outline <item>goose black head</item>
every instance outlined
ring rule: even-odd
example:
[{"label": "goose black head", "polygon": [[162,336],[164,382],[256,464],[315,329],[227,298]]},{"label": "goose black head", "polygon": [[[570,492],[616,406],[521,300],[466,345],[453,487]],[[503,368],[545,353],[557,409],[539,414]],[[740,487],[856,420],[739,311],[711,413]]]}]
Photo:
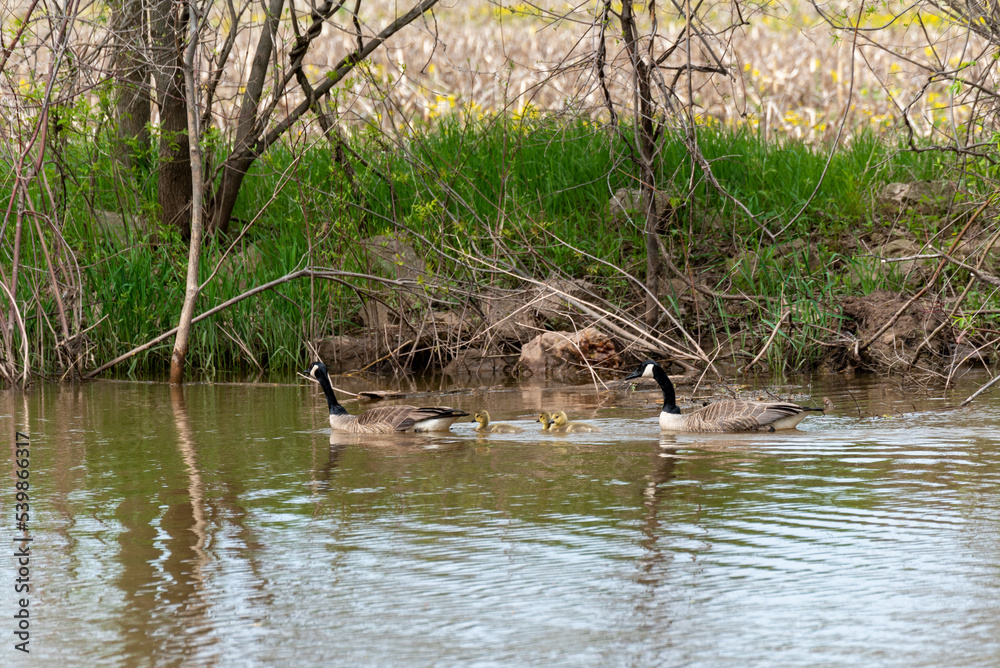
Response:
[{"label": "goose black head", "polygon": [[638,378],[654,378],[654,369],[658,367],[655,361],[648,360],[643,362],[629,375],[624,379],[626,380]]},{"label": "goose black head", "polygon": [[346,415],[347,411],[339,404],[330,381],[327,368],[322,361],[315,361],[308,366],[304,373],[308,377],[318,382],[327,400],[329,408],[331,414],[338,415]]},{"label": "goose black head", "polygon": [[323,362],[319,361],[315,361],[310,364],[305,371],[304,374],[318,381],[322,377],[327,377],[328,375],[327,368]]},{"label": "goose black head", "polygon": [[676,399],[674,387],[667,374],[655,361],[647,360],[640,364],[640,366],[629,375],[625,380],[640,378],[651,378],[655,380],[661,389],[663,394],[664,400],[662,412],[674,414],[680,414],[680,410],[676,404]]}]

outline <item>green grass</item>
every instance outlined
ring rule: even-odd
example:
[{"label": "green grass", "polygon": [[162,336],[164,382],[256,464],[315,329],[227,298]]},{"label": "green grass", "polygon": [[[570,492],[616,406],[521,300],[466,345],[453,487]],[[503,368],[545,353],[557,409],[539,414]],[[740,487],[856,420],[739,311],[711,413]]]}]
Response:
[{"label": "green grass", "polygon": [[[408,141],[405,150],[387,145],[384,138],[361,132],[349,138],[355,171],[353,187],[323,142],[297,154],[279,145],[257,162],[244,184],[229,237],[207,241],[200,265],[204,281],[244,225],[245,233],[199,299],[197,313],[306,264],[366,273],[373,269],[358,250],[359,238],[405,230],[464,252],[497,258],[542,279],[554,271],[594,280],[627,310],[637,301],[633,287],[616,267],[643,277],[645,258],[640,221],[610,221],[607,206],[612,191],[635,186],[638,171],[628,157],[628,127],[616,134],[590,122],[496,117],[486,122],[464,123],[455,117]],[[691,186],[694,206],[681,210],[677,227],[664,235],[669,246],[724,291],[739,290],[776,299],[754,314],[730,312],[728,304],[710,304],[721,327],[714,336],[742,336],[750,343],[768,335],[781,314],[781,297],[793,310],[797,327],[775,338],[769,362],[797,368],[809,367],[821,352],[813,343],[839,327],[833,306],[837,296],[900,286],[895,276],[882,274],[872,262],[839,248],[837,237],[871,227],[870,194],[885,181],[935,177],[939,156],[899,152],[873,135],[860,135],[849,148],[833,153],[796,143],[766,144],[750,133],[700,128],[698,142],[718,181],[758,217],[751,221],[709,185],[692,164],[680,137],[668,137],[663,144],[660,180],[686,192]],[[118,236],[107,234],[96,211],[112,211],[128,219],[156,220],[155,172],[120,173],[106,137],[71,137],[58,167],[49,165],[50,180],[60,186],[62,232],[83,271],[83,328],[99,323],[89,334],[92,361],[99,364],[175,326],[183,298],[187,245],[169,230],[137,226]],[[357,325],[357,292],[349,286],[300,280],[250,299],[194,327],[188,365],[199,373],[297,370],[304,359],[303,341],[315,336],[345,332]],[[43,272],[24,273],[18,301],[38,304],[27,320],[35,364],[54,374],[52,312]],[[132,359],[119,373],[157,374],[169,366],[170,340]],[[482,276],[428,253],[429,268],[442,280],[476,285]],[[738,241],[758,255],[754,264],[724,254]],[[777,231],[805,206],[804,211],[773,245],[757,225]],[[779,252],[779,244],[808,239],[808,255]],[[718,212],[722,229],[707,229],[704,212]],[[2,241],[9,249],[13,226],[6,226]],[[30,248],[33,266],[41,267],[37,248]],[[2,183],[0,195],[9,196],[10,183]],[[681,304],[670,301],[679,316]]]}]

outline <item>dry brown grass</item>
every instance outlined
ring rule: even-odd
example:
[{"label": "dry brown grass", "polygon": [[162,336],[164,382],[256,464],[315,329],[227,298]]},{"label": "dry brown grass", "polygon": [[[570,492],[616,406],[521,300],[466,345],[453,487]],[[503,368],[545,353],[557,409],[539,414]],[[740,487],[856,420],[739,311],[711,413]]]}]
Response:
[{"label": "dry brown grass", "polygon": [[[683,103],[693,100],[701,121],[757,128],[768,138],[787,136],[812,141],[832,140],[844,115],[849,133],[864,128],[884,130],[897,126],[905,110],[917,133],[927,137],[937,128],[961,123],[968,119],[967,88],[956,96],[948,93],[948,79],[927,84],[931,73],[977,59],[978,40],[965,41],[965,32],[930,15],[920,16],[926,33],[913,11],[893,23],[887,14],[867,15],[861,28],[892,25],[881,31],[836,32],[808,5],[785,10],[773,5],[770,16],[756,15],[747,26],[710,41],[714,52],[732,74],[695,77],[690,96],[683,80],[676,90]],[[436,12],[439,44],[425,25],[373,59],[369,82],[357,81],[351,110],[363,119],[391,118],[396,125],[431,120],[459,109],[475,115],[501,109],[521,114],[528,105],[540,111],[581,113],[592,116],[607,116],[589,66],[594,45],[593,16],[581,11],[558,21],[527,4],[509,5],[506,11],[485,0],[475,0]],[[317,75],[336,60],[350,42],[345,35],[327,35],[311,61]],[[684,25],[665,16],[658,26],[665,45],[679,38]],[[720,10],[709,14],[708,24],[721,31],[732,18]],[[373,92],[392,90],[392,104],[374,102]],[[622,77],[616,90],[618,102],[632,93]],[[709,63],[711,57],[703,50],[692,55],[695,63]],[[966,69],[965,76],[982,76],[983,65]],[[613,56],[620,65],[623,58],[619,44]],[[685,57],[676,56],[666,64],[681,65]]]},{"label": "dry brown grass", "polygon": [[[928,83],[930,73],[972,61],[987,61],[976,52],[983,45],[931,15],[922,15],[922,27],[912,11],[880,32],[837,33],[809,6],[768,6],[769,15],[746,16],[750,23],[730,32],[723,31],[735,18],[730,5],[718,5],[710,11],[702,10],[706,26],[722,32],[708,42],[729,75],[698,75],[689,88],[682,78],[676,90],[682,103],[693,101],[700,121],[758,128],[768,138],[789,137],[821,142],[833,138],[843,118],[850,132],[863,128],[884,130],[897,126],[905,110],[912,125],[923,136],[968,120],[968,87],[952,95],[946,79]],[[593,3],[560,18],[529,4],[500,6],[487,0],[450,1],[402,32],[342,86],[333,105],[344,124],[372,123],[387,129],[411,128],[459,111],[475,117],[501,109],[511,113],[570,112],[595,117],[607,116],[594,82],[590,56],[594,48]],[[44,85],[53,52],[32,47],[53,39],[47,20],[40,20],[28,30],[29,40],[16,48],[0,80],[0,110],[9,125],[30,110],[23,95]],[[103,4],[88,4],[73,27],[74,87],[84,95],[109,74]],[[243,28],[224,74],[214,121],[227,129],[247,74],[262,17],[259,3],[244,5]],[[327,25],[305,62],[311,80],[320,80],[352,47],[356,39],[348,16],[339,13]],[[365,3],[362,21],[366,36],[377,32],[391,15],[403,13],[409,6],[386,0]],[[676,15],[664,13],[658,22],[662,48],[680,37],[684,28]],[[220,43],[228,22],[217,8],[204,42],[206,58]],[[614,88],[617,101],[627,100],[630,93],[622,64],[621,42],[609,45],[619,78]],[[9,32],[24,13],[24,1],[0,0],[5,15],[3,29]],[[984,76],[989,85],[996,85],[996,68],[992,62],[967,68],[963,74]],[[276,103],[278,118],[301,98],[297,87]],[[891,23],[888,14],[866,15],[865,28]],[[294,36],[287,11],[280,36],[287,48]],[[703,49],[692,54],[694,63],[707,63],[713,58]],[[545,3],[545,7],[562,12],[567,3]],[[666,64],[681,65],[684,55],[676,55]],[[36,9],[35,19],[46,18]]]}]

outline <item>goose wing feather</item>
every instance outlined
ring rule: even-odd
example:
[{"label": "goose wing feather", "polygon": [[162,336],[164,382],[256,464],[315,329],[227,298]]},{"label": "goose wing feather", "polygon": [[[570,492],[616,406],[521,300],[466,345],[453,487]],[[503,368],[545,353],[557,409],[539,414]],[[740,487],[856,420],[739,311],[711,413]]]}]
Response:
[{"label": "goose wing feather", "polygon": [[360,433],[391,433],[397,431],[403,431],[413,427],[416,420],[412,417],[415,411],[420,410],[416,407],[405,405],[397,405],[393,406],[382,406],[370,409],[358,416],[356,423]]},{"label": "goose wing feather", "polygon": [[793,416],[802,412],[803,408],[793,404],[771,404],[728,399],[716,402],[687,416],[688,423],[699,431],[731,432],[736,431],[753,431],[769,425],[783,418]]},{"label": "goose wing feather", "polygon": [[415,423],[427,420],[467,416],[467,412],[449,407],[419,407],[413,409],[409,416]]},{"label": "goose wing feather", "polygon": [[412,428],[419,422],[426,420],[464,416],[468,413],[449,407],[418,407],[405,405],[375,407],[358,416],[357,424],[360,429],[366,432],[373,428],[379,431],[371,433],[389,433],[395,431],[405,431]]}]

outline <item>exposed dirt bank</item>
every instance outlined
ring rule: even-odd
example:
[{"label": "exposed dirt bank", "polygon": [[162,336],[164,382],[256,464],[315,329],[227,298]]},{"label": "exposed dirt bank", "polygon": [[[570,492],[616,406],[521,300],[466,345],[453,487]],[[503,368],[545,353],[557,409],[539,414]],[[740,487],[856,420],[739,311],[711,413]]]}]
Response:
[{"label": "exposed dirt bank", "polygon": [[[942,274],[943,261],[933,239],[920,241],[912,230],[940,227],[951,248],[948,262],[973,262],[983,271],[995,271],[994,231],[978,223],[968,205],[955,205],[955,187],[945,182],[890,183],[878,199],[878,223],[861,233],[838,241],[798,238],[767,249],[724,244],[717,213],[703,221],[702,257],[715,258],[715,264],[700,267],[664,252],[665,266],[658,293],[661,309],[656,326],[646,325],[644,283],[632,278],[626,289],[554,273],[546,279],[516,278],[481,286],[438,280],[428,268],[432,267],[405,238],[375,237],[362,243],[370,254],[373,270],[413,287],[392,287],[371,293],[358,311],[357,328],[352,334],[327,337],[315,342],[316,351],[334,373],[379,370],[439,371],[449,375],[504,374],[526,377],[570,376],[591,371],[618,371],[648,357],[675,362],[687,373],[713,366],[734,369],[782,365],[808,370],[945,373],[958,365],[990,363],[992,348],[956,324],[965,295]],[[835,278],[833,285],[861,285],[858,266],[895,276],[899,291],[878,289],[868,294],[804,293],[784,284],[792,269],[807,277]],[[779,296],[754,295],[726,286],[737,271],[768,273],[781,288]],[[624,193],[616,193],[608,207],[613,218],[633,215],[622,202],[635,202]],[[816,245],[836,246],[837,266],[819,266]],[[729,259],[719,265],[720,253]]]}]

